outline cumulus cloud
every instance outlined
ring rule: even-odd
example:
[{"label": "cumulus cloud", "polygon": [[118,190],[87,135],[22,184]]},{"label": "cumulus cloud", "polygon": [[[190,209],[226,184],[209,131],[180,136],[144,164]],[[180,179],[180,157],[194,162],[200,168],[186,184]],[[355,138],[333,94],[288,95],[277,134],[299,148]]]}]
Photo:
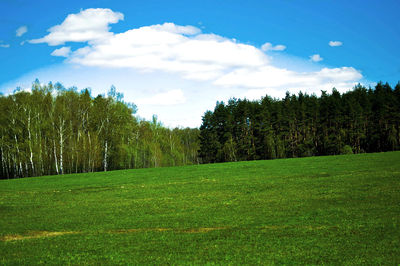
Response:
[{"label": "cumulus cloud", "polygon": [[60,48],[55,50],[50,54],[53,56],[68,57],[71,52],[71,48],[69,47],[62,47]]},{"label": "cumulus cloud", "polygon": [[221,77],[215,81],[215,84],[229,87],[234,86],[239,86],[245,88],[250,88],[257,89],[268,88],[272,90],[285,88],[287,89],[304,90],[316,89],[317,92],[322,89],[330,89],[334,87],[345,89],[351,88],[356,82],[362,78],[361,73],[352,67],[330,68],[324,68],[318,71],[306,72],[298,72],[271,66],[265,66],[255,70],[243,68],[235,70]]},{"label": "cumulus cloud", "polygon": [[186,99],[182,90],[180,89],[174,89],[176,90],[172,90],[154,95],[155,96],[139,99],[136,102],[141,105],[173,105],[185,103]]},{"label": "cumulus cloud", "polygon": [[172,23],[165,23],[161,25],[146,26],[114,35],[105,41],[79,49],[70,56],[69,61],[80,65],[110,67],[127,67],[147,71],[159,70],[169,72],[182,74],[184,78],[199,80],[208,80],[216,78],[233,67],[259,67],[267,64],[268,60],[265,54],[255,47],[250,45],[237,43],[233,40],[212,34],[202,34],[200,29],[190,26],[179,26]]},{"label": "cumulus cloud", "polygon": [[310,60],[314,62],[319,62],[323,60],[323,59],[319,54],[315,54],[310,56]]},{"label": "cumulus cloud", "polygon": [[200,33],[201,31],[197,27],[191,26],[182,26],[176,25],[172,23],[165,23],[161,25],[156,25],[152,26],[152,28],[158,31],[163,31],[178,34],[190,35],[194,35]]},{"label": "cumulus cloud", "polygon": [[[206,81],[216,87],[241,88],[248,88],[255,95],[266,89],[278,91],[285,91],[289,89],[301,89],[305,91],[311,89],[350,88],[362,78],[361,72],[351,67],[323,68],[317,71],[307,71],[301,72],[276,66],[264,52],[273,50],[280,51],[286,49],[284,45],[274,45],[266,42],[260,49],[252,45],[241,43],[234,39],[230,39],[216,34],[203,33],[199,28],[190,25],[184,26],[168,23],[134,28],[118,34],[110,32],[109,25],[123,19],[123,15],[107,9],[86,9],[77,14],[70,14],[63,23],[49,29],[49,34],[42,38],[29,41],[33,43],[40,43],[44,42],[50,45],[58,45],[70,41],[88,43],[84,47],[71,52],[70,47],[63,47],[54,51],[51,55],[67,57],[66,63],[112,69],[119,68],[133,69],[146,73],[155,71],[177,75],[187,80]],[[182,90],[172,90],[151,97],[140,99],[141,103],[152,104],[177,104],[185,101]],[[319,62],[324,59],[318,54],[310,56],[310,61]]]},{"label": "cumulus cloud", "polygon": [[331,47],[336,47],[341,46],[344,44],[340,41],[330,41],[329,44]]},{"label": "cumulus cloud", "polygon": [[[359,83],[358,81],[363,77],[361,73],[352,67],[343,67],[339,68],[324,68],[318,71],[308,72],[301,73],[287,70],[277,69],[274,71],[261,70],[257,73],[241,73],[241,75],[245,75],[250,74],[249,80],[252,80],[251,86],[245,86],[250,89],[248,90],[240,96],[248,99],[255,100],[267,95],[277,98],[283,98],[287,90],[292,94],[296,94],[300,91],[306,92],[309,94],[314,94],[319,95],[322,90],[329,91],[335,87],[340,92],[345,92],[352,88]],[[242,78],[242,86],[244,87],[245,78]],[[234,78],[241,79],[240,75],[238,75]],[[275,81],[273,77],[276,77]],[[285,80],[281,80],[283,77]],[[279,73],[283,71],[284,73]],[[269,71],[269,76],[267,76]]]},{"label": "cumulus cloud", "polygon": [[109,30],[110,30],[109,24],[117,23],[120,20],[124,19],[123,13],[115,12],[109,9],[103,9],[99,8],[95,9],[94,8],[83,10],[77,14],[71,14],[59,25],[54,26],[48,29],[49,34],[42,38],[30,40],[29,43],[46,43],[51,46],[62,45],[66,42],[77,42],[98,41],[114,36]]},{"label": "cumulus cloud", "polygon": [[282,51],[286,49],[286,46],[284,45],[277,45],[273,46],[271,43],[267,42],[261,46],[261,49],[264,51]]},{"label": "cumulus cloud", "polygon": [[19,37],[20,37],[28,31],[28,30],[27,26],[23,26],[19,27],[16,31],[16,36]]}]

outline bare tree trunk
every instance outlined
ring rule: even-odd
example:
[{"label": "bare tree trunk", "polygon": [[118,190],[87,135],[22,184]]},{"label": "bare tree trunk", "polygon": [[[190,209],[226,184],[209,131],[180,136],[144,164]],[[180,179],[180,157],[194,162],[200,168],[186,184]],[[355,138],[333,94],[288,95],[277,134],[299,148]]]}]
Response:
[{"label": "bare tree trunk", "polygon": [[64,138],[63,132],[64,134],[64,127],[63,129],[64,123],[64,121],[61,122],[61,118],[60,120],[60,126],[59,130],[60,140],[60,171],[61,176],[64,173],[63,168],[63,147],[64,141],[63,136]]},{"label": "bare tree trunk", "polygon": [[43,163],[42,146],[42,137],[40,135],[40,130],[39,133],[39,137],[36,132],[36,137],[38,141],[39,151],[39,166],[40,168],[41,169],[37,170],[41,172],[38,174],[43,175],[44,173]]},{"label": "bare tree trunk", "polygon": [[91,142],[90,133],[88,130],[88,136],[89,146],[89,150],[87,151],[88,153],[88,167],[87,172],[90,172],[91,164],[91,151],[92,153]]},{"label": "bare tree trunk", "polygon": [[23,175],[23,169],[21,160],[18,159],[18,158],[20,154],[20,152],[18,142],[17,136],[15,133],[14,136],[16,146],[17,154],[15,154],[15,166],[17,175],[19,173],[22,178]]},{"label": "bare tree trunk", "polygon": [[55,161],[56,173],[59,174],[58,163],[57,155],[56,151],[56,147],[55,140],[53,140],[54,148],[54,155]]},{"label": "bare tree trunk", "polygon": [[135,153],[134,164],[134,168],[138,168],[137,165],[138,150],[139,140],[139,129],[136,133],[136,146]]},{"label": "bare tree trunk", "polygon": [[31,128],[31,116],[29,111],[28,120],[28,135],[29,141],[30,157],[30,162],[32,171],[32,175],[35,175],[35,169],[33,161],[33,152],[32,145]]},{"label": "bare tree trunk", "polygon": [[19,164],[19,169],[20,177],[23,177],[23,171],[22,162],[20,159]]},{"label": "bare tree trunk", "polygon": [[7,161],[6,159],[5,163],[7,166],[6,171],[7,179],[11,178],[10,177],[11,166],[10,157],[9,150],[7,153]]},{"label": "bare tree trunk", "polygon": [[79,153],[78,149],[80,136],[80,132],[78,128],[77,138],[75,146],[76,152],[76,160],[75,169],[75,173],[78,173],[78,169],[79,157]]},{"label": "bare tree trunk", "polygon": [[169,133],[170,149],[171,156],[173,160],[173,165],[174,167],[176,163],[175,160],[175,156],[173,155],[173,151],[175,147],[174,148],[174,144],[172,140],[172,135],[170,131]]},{"label": "bare tree trunk", "polygon": [[28,164],[26,161],[25,164],[26,176],[30,175],[29,174],[29,169]]},{"label": "bare tree trunk", "polygon": [[104,165],[104,171],[107,171],[107,157],[108,147],[108,143],[106,140],[105,144],[104,157],[103,163]]},{"label": "bare tree trunk", "polygon": [[[4,173],[6,174],[8,180],[8,177],[9,179],[7,167],[6,156],[4,152],[3,146],[1,146],[2,167]],[[3,140],[3,135],[2,138]]]}]

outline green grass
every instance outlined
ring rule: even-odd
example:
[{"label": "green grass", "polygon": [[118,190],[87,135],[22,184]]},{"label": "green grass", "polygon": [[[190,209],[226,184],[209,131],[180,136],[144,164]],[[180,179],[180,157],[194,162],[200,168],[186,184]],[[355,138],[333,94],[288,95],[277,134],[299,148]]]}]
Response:
[{"label": "green grass", "polygon": [[175,264],[388,264],[395,265],[400,263],[400,152],[244,162],[178,167],[116,171],[112,172],[42,177],[0,181],[0,264]]}]

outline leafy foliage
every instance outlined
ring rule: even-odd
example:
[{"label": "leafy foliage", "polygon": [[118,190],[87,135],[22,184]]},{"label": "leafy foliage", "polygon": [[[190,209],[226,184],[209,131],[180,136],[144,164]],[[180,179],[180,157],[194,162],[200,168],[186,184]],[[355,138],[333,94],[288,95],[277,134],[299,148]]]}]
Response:
[{"label": "leafy foliage", "polygon": [[136,105],[129,103],[125,103],[121,94],[112,86],[107,96],[100,95],[94,98],[90,94],[88,89],[78,92],[76,88],[65,89],[60,83],[54,84],[42,85],[37,81],[33,83],[31,92],[18,91],[8,96],[0,96],[0,176],[6,178],[100,171],[131,168],[138,168],[193,164],[198,163],[197,157],[198,143],[198,129],[169,129],[162,126],[154,116],[153,121],[147,121],[132,116],[136,111]]}]

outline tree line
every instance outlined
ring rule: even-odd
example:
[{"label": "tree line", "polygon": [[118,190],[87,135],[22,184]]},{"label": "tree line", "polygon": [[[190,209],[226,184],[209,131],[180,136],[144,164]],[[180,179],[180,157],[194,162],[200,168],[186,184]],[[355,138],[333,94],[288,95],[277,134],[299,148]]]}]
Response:
[{"label": "tree line", "polygon": [[135,105],[123,101],[123,95],[117,92],[113,86],[107,95],[91,96],[90,90],[86,89],[78,92],[76,88],[65,89],[60,83],[43,85],[37,80],[33,83],[31,92],[17,91],[8,96],[0,95],[0,177],[8,178],[114,170],[119,169],[185,165],[199,163],[197,154],[199,147],[199,129],[181,128],[170,129],[165,127],[158,121],[155,115],[150,122],[134,116],[136,109]]},{"label": "tree line", "polygon": [[35,81],[30,92],[16,90],[13,94],[6,96],[0,94],[0,178],[8,178],[140,168],[234,161],[299,157],[322,155],[388,151],[400,149],[400,82],[393,88],[387,83],[379,82],[373,89],[358,85],[348,92],[341,94],[334,88],[330,94],[323,90],[320,97],[301,93],[297,95],[287,93],[284,99],[276,99],[266,96],[257,101],[230,99],[227,104],[218,101],[214,110],[205,112],[200,129],[180,128],[171,129],[165,127],[158,121],[155,115],[150,122],[135,116],[136,108],[135,104],[123,102],[123,96],[112,86],[107,95],[92,96],[88,88],[78,92],[77,88],[64,88],[60,83],[43,85]]},{"label": "tree line", "polygon": [[223,102],[217,102],[214,111],[208,111],[204,114],[200,131],[200,148],[199,155],[203,163],[298,157],[355,153],[390,151],[400,149],[400,82],[393,88],[387,83],[379,82],[374,89],[358,85],[352,90],[342,94],[335,89],[329,94],[323,90],[320,97],[305,94],[301,92],[297,95],[286,93],[286,97],[282,99],[274,99],[268,96],[256,101],[233,99],[229,100],[227,104]]}]

